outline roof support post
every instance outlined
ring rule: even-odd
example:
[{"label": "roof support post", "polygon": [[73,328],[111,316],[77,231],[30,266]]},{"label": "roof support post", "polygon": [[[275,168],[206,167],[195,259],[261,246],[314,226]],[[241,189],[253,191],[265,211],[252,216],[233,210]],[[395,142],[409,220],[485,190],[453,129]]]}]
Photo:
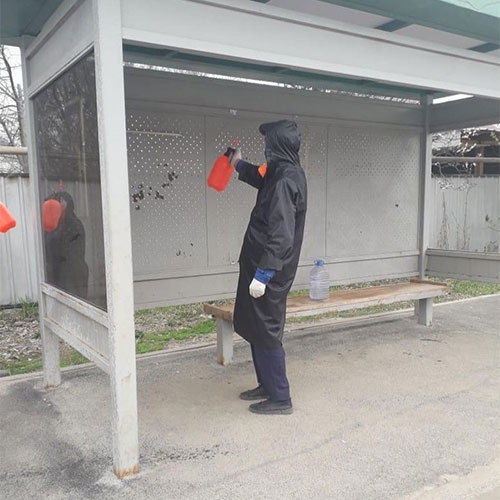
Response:
[{"label": "roof support post", "polygon": [[120,478],[138,472],[138,437],[135,339],[133,309],[133,286],[132,259],[126,131],[120,0],[93,0],[93,9],[95,32],[95,54],[100,166],[101,176],[107,293],[112,413],[113,462],[115,474]]},{"label": "roof support post", "polygon": [[430,198],[430,185],[432,170],[432,135],[430,132],[430,107],[433,99],[429,96],[423,96],[421,99],[421,105],[423,109],[423,126],[421,134],[421,156],[419,202],[419,233],[418,237],[419,247],[419,259],[418,272],[421,279],[425,278],[426,266],[426,253],[429,246],[430,220],[430,211],[431,207]]},{"label": "roof support post", "polygon": [[[61,382],[59,337],[47,328],[44,321],[45,315],[45,302],[41,287],[44,280],[43,243],[41,228],[41,208],[39,188],[39,183],[34,122],[33,101],[26,94],[25,111],[25,140],[30,153],[27,158],[28,162],[33,204],[35,215],[35,231],[36,265],[38,282],[37,286],[39,311],[39,324],[42,347],[42,357],[44,380],[44,388],[57,387]],[[24,89],[28,89],[28,66],[26,58],[26,51],[31,39],[25,36],[22,41],[21,56],[23,83]]]}]

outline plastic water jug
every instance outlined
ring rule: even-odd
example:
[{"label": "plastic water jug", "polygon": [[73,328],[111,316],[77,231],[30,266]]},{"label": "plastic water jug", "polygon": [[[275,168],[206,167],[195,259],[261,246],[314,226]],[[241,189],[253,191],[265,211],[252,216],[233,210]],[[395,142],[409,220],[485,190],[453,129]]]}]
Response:
[{"label": "plastic water jug", "polygon": [[314,260],[314,266],[310,273],[310,282],[309,295],[312,300],[325,300],[329,298],[330,279],[329,274],[327,270],[324,265],[324,260]]},{"label": "plastic water jug", "polygon": [[0,202],[0,232],[5,233],[16,226],[16,222],[15,220],[5,205]]}]

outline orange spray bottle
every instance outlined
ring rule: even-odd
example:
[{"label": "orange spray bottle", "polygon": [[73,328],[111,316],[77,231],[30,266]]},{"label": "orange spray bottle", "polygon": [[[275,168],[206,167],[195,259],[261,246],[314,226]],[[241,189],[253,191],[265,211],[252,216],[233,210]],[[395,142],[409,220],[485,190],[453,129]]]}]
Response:
[{"label": "orange spray bottle", "polygon": [[228,147],[225,153],[217,158],[212,168],[207,181],[208,186],[219,192],[221,192],[225,190],[233,174],[234,170],[231,164],[231,158],[238,147],[239,143],[238,138],[234,139],[231,147]]},{"label": "orange spray bottle", "polygon": [[16,226],[16,221],[9,211],[5,205],[0,202],[0,232],[5,233]]}]

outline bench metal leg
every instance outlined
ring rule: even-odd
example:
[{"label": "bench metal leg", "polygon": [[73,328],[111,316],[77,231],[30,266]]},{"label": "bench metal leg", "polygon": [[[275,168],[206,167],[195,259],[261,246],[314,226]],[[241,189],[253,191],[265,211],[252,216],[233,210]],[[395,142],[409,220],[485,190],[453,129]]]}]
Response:
[{"label": "bench metal leg", "polygon": [[232,323],[228,321],[221,318],[216,318],[217,338],[217,359],[218,363],[225,366],[232,362],[233,354],[233,327]]},{"label": "bench metal leg", "polygon": [[424,299],[421,299],[416,302],[415,308],[415,312],[418,318],[418,323],[425,326],[431,326],[432,322],[433,307],[433,298],[428,298]]}]

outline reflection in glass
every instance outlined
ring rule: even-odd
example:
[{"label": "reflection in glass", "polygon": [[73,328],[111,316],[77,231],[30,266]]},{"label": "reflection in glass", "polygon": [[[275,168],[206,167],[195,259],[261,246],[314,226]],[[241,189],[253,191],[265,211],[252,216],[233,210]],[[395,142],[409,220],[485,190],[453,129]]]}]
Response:
[{"label": "reflection in glass", "polygon": [[45,281],[73,295],[105,309],[106,303],[103,231],[96,100],[94,55],[90,54],[78,62],[39,93],[33,98],[38,160],[38,166],[44,246]]},{"label": "reflection in glass", "polygon": [[85,259],[85,230],[83,224],[74,211],[74,201],[70,194],[63,190],[52,195],[45,203],[54,201],[60,205],[60,213],[54,230],[49,231],[45,219],[43,224],[45,232],[46,278],[47,282],[55,284],[64,290],[83,299],[88,299],[88,287],[89,269]]}]

